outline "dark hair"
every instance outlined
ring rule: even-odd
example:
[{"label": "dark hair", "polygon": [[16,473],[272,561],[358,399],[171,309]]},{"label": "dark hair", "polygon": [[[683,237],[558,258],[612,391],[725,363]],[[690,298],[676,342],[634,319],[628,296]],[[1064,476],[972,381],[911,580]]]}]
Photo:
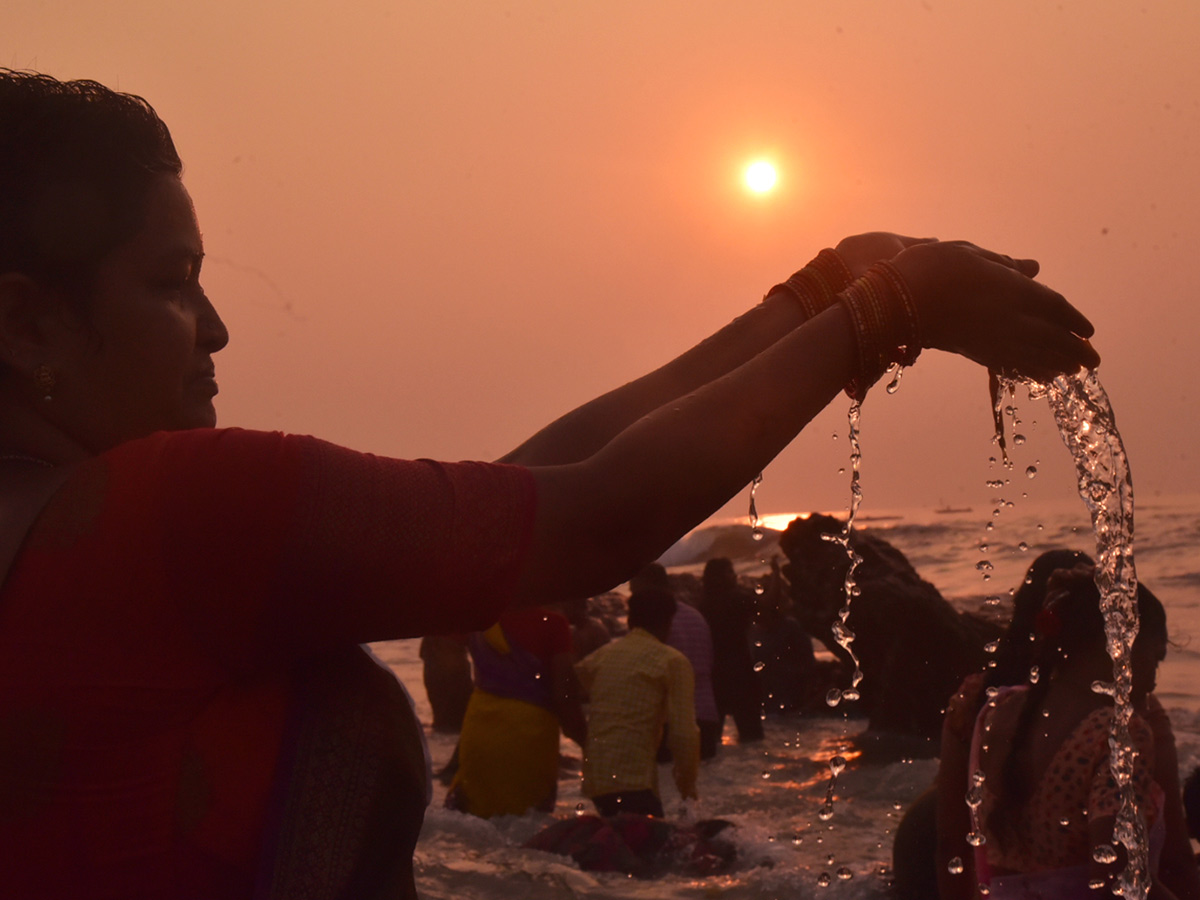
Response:
[{"label": "dark hair", "polygon": [[732,561],[727,557],[714,557],[707,561],[703,570],[702,581],[706,587],[723,587],[737,581],[736,573]]},{"label": "dark hair", "polygon": [[167,127],[143,98],[117,92],[91,80],[61,81],[42,74],[0,69],[0,273],[20,272],[57,291],[86,316],[86,302],[98,266],[110,252],[133,237],[144,224],[146,198],[153,183],[163,175],[179,176],[183,168]]},{"label": "dark hair", "polygon": [[636,591],[628,599],[628,625],[630,629],[640,627],[653,633],[669,628],[676,609],[676,600],[669,590],[651,587]]},{"label": "dark hair", "polygon": [[[1056,668],[1064,658],[1090,647],[1104,647],[1106,642],[1105,625],[1093,566],[1081,565],[1070,569],[1060,569],[1050,573],[1045,584],[1047,617],[1040,619],[1031,664],[1037,666],[1038,677],[1025,696],[1002,768],[1000,795],[1002,799],[989,816],[988,825],[1002,845],[1016,834],[1025,806],[1034,791],[1028,775],[1029,737]],[[1167,641],[1166,610],[1157,597],[1141,583],[1137,586],[1139,628],[1135,646],[1146,640]]]},{"label": "dark hair", "polygon": [[1060,569],[1072,569],[1079,565],[1094,565],[1091,557],[1081,551],[1065,549],[1052,549],[1039,555],[1028,568],[1022,582],[1013,593],[1013,613],[1009,625],[999,640],[995,659],[996,665],[988,670],[984,682],[989,687],[1027,683],[1033,659],[1033,642],[1035,621],[1045,602],[1047,584],[1053,572]]},{"label": "dark hair", "polygon": [[656,588],[671,589],[670,578],[664,566],[657,562],[651,562],[638,571],[629,581],[631,592],[646,588]]}]

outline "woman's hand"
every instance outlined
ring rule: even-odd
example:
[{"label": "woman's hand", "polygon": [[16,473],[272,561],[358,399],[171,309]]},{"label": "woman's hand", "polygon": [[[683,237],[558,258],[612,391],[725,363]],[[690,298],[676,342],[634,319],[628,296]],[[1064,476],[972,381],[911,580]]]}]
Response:
[{"label": "woman's hand", "polygon": [[1090,322],[1058,293],[1032,280],[1040,268],[1035,260],[1014,259],[965,242],[927,242],[909,246],[892,260],[910,289],[918,313],[923,346],[955,352],[1003,374],[1047,382],[1059,375],[1097,366],[1100,358],[1088,341],[1094,330]]},{"label": "woman's hand", "polygon": [[877,262],[890,260],[909,247],[920,244],[936,242],[935,238],[915,238],[881,231],[859,234],[845,238],[836,245],[835,250],[842,258],[854,278],[862,276],[870,266]]}]

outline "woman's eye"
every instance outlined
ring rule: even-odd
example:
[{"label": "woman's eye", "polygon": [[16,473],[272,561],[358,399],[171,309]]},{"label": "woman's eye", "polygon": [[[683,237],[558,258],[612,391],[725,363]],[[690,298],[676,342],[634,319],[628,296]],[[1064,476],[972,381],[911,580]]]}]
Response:
[{"label": "woman's eye", "polygon": [[161,289],[168,291],[181,291],[185,289],[192,280],[192,276],[190,272],[185,272],[181,273],[175,273],[165,276],[159,280],[159,285]]}]

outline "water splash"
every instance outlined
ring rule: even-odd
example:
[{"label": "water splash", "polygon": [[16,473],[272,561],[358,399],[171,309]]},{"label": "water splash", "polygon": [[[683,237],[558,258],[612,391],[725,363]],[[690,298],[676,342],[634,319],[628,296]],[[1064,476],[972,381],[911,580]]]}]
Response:
[{"label": "water splash", "polygon": [[[861,404],[855,400],[850,406],[848,414],[851,475],[850,483],[851,499],[848,515],[840,534],[823,534],[823,539],[835,542],[843,547],[850,562],[844,581],[844,594],[845,600],[831,629],[834,639],[845,651],[854,665],[850,686],[838,693],[837,701],[844,699],[850,701],[858,699],[860,683],[864,677],[859,659],[852,648],[855,635],[848,622],[852,600],[859,592],[855,578],[856,569],[862,563],[862,558],[853,548],[851,544],[854,522],[863,497],[860,481],[861,448],[859,436],[860,432]],[[829,702],[833,695],[832,690],[827,701],[832,707],[837,702]]]},{"label": "water splash", "polygon": [[749,498],[749,509],[748,516],[752,539],[756,541],[761,541],[764,535],[760,517],[758,513],[756,502],[756,494],[758,487],[763,482],[763,473],[759,472],[754,478],[750,485]]},{"label": "water splash", "polygon": [[1114,697],[1115,711],[1109,739],[1111,772],[1120,790],[1121,805],[1114,828],[1114,838],[1126,848],[1129,860],[1118,881],[1122,896],[1144,900],[1149,890],[1146,825],[1137,812],[1132,781],[1135,752],[1129,730],[1132,680],[1131,652],[1138,631],[1137,584],[1133,555],[1134,509],[1131,473],[1110,402],[1094,370],[1083,374],[1057,377],[1050,385],[1031,387],[1030,397],[1046,395],[1061,436],[1075,462],[1079,493],[1091,515],[1097,550],[1096,583],[1100,593],[1109,656],[1113,659],[1113,683],[1095,686]]}]

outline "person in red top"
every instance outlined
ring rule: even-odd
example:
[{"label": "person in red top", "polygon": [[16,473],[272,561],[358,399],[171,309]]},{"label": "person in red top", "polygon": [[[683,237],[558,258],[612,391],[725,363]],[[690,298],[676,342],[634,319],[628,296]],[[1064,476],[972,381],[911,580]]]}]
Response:
[{"label": "person in red top", "polygon": [[429,792],[418,724],[399,684],[358,646],[367,641],[485,629],[507,609],[599,593],[625,580],[748,483],[844,386],[860,398],[892,361],[912,362],[921,346],[955,351],[995,369],[1041,379],[1097,364],[1088,321],[1059,295],[1032,280],[1038,266],[972,246],[873,233],[846,239],[781,284],[752,309],[682,356],[552,422],[497,463],[387,460],[300,436],[216,429],[214,356],[230,337],[201,285],[204,244],[170,133],[146,101],[92,83],[4,70],[0,72],[0,719],[0,897],[226,898],[415,896],[411,857]]}]

